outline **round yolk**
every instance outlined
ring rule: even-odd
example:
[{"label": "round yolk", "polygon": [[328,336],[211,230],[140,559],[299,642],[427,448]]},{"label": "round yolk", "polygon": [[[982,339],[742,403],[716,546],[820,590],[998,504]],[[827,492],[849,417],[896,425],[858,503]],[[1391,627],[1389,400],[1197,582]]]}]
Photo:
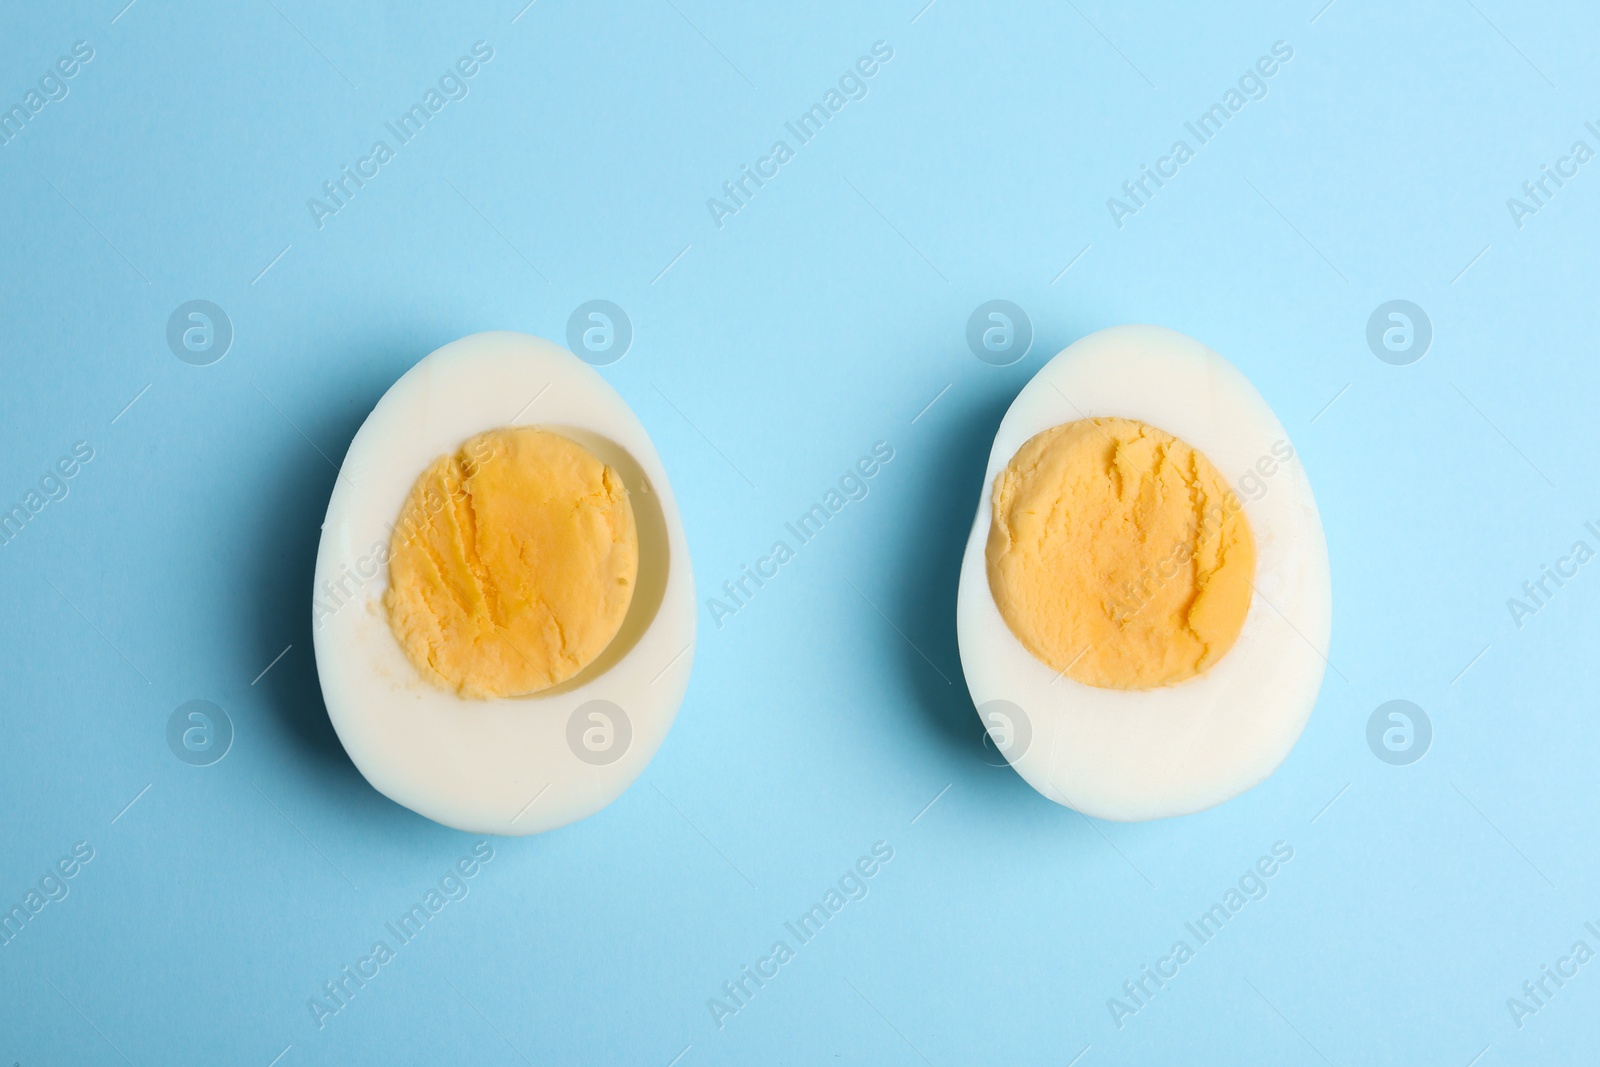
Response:
[{"label": "round yolk", "polygon": [[1078,682],[1103,688],[1145,689],[1174,684],[1204,672],[1227,652],[1239,634],[1251,602],[1256,545],[1238,499],[1206,456],[1170,434],[1135,420],[1098,417],[1057,426],[1028,439],[996,480],[993,492],[993,521],[985,553],[992,596],[1009,628],[1034,656]]},{"label": "round yolk", "polygon": [[384,598],[391,629],[412,663],[429,681],[468,697],[486,698],[536,693],[574,676],[602,652],[621,626],[633,594],[638,564],[638,543],[632,507],[620,475],[573,440],[532,427],[496,429],[469,439],[456,453],[435,459],[412,487],[390,541],[390,586]]}]

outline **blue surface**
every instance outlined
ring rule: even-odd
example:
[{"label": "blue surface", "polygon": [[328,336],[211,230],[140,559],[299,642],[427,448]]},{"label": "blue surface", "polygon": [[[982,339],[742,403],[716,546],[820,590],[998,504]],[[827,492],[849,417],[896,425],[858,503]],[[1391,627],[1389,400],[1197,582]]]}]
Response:
[{"label": "blue surface", "polygon": [[[1238,3],[1224,16],[1178,4],[905,2],[782,7],[697,0],[493,5],[111,2],[12,7],[0,43],[0,108],[19,103],[78,41],[94,50],[0,149],[1,505],[43,505],[1,549],[0,904],[34,900],[39,908],[0,949],[0,1064],[333,1063],[1065,1063],[1536,1064],[1591,1058],[1600,961],[1523,993],[1600,927],[1595,639],[1600,563],[1589,563],[1518,620],[1506,603],[1600,525],[1594,445],[1598,161],[1560,163],[1576,140],[1600,150],[1600,14],[1578,2]],[[336,463],[372,403],[415,360],[461,334],[505,327],[563,340],[572,310],[595,298],[627,310],[633,348],[603,372],[640,415],[663,456],[685,515],[703,606],[693,682],[675,730],[641,781],[601,815],[538,839],[504,840],[410,944],[386,931],[479,843],[376,795],[343,755],[322,708],[310,646],[309,575]],[[1318,491],[1336,579],[1332,666],[1310,726],[1280,772],[1251,793],[1202,815],[1137,826],[1093,822],[1044,800],[993,760],[961,680],[953,618],[957,565],[998,418],[1041,361],[1090,329],[1155,322],[1199,337],[1242,367],[1281,416]],[[895,457],[813,542],[719,629],[703,604],[880,440]],[[991,298],[1017,302],[1037,333],[1027,358],[995,368],[968,351],[966,317]],[[186,766],[167,745],[168,718],[191,699],[222,706],[236,733],[222,761]],[[168,316],[194,298],[221,306],[235,333],[225,359],[195,367],[168,348]],[[1422,360],[1393,366],[1367,347],[1367,318],[1391,298],[1421,305],[1434,335]],[[1389,699],[1413,700],[1433,724],[1425,757],[1393,766],[1368,748],[1367,719]],[[785,930],[879,842],[894,855],[807,944]],[[808,144],[785,130],[880,41],[894,53]],[[1278,842],[1294,855],[1204,946],[1186,930]],[[1204,146],[1185,130],[1281,40],[1294,52]],[[408,144],[385,131],[481,41],[494,50]],[[306,202],[381,139],[394,155],[320,228]],[[1106,202],[1181,139],[1194,155],[1119,228]],[[719,227],[706,203],[782,138],[794,156]],[[721,1026],[708,1003],[782,939],[794,955]],[[332,1015],[307,1005],[384,940],[393,956]],[[1578,171],[1530,214],[1506,205],[1545,165]],[[1123,992],[1181,939],[1194,954],[1147,999]],[[38,488],[80,441],[94,458]]]}]

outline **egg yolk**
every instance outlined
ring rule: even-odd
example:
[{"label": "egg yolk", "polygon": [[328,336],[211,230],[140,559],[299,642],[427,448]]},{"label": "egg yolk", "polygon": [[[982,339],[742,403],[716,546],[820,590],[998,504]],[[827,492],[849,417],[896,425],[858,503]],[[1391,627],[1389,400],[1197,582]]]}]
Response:
[{"label": "egg yolk", "polygon": [[383,599],[391,628],[412,664],[430,681],[467,697],[486,698],[534,693],[569,679],[597,657],[618,632],[632,598],[638,566],[638,544],[633,510],[621,476],[582,446],[564,436],[531,427],[496,429],[469,439],[456,453],[435,459],[413,485],[390,541],[389,588]]},{"label": "egg yolk", "polygon": [[1059,425],[1028,440],[996,479],[993,491],[993,521],[985,552],[992,595],[1009,628],[1034,656],[1077,682],[1104,688],[1145,689],[1174,684],[1204,672],[1231,648],[1243,625],[1251,601],[1255,563],[1255,541],[1238,499],[1205,455],[1160,429],[1127,418],[1095,418]]}]

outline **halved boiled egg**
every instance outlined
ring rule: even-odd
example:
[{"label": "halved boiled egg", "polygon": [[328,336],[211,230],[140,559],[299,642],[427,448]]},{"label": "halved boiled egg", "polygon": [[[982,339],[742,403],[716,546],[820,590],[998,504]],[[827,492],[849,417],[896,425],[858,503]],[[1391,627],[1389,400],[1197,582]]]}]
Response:
[{"label": "halved boiled egg", "polygon": [[1015,399],[997,431],[960,575],[957,624],[961,660],[970,692],[992,743],[1036,791],[1093,817],[1131,821],[1197,812],[1239,794],[1272,774],[1298,739],[1321,690],[1331,626],[1330,574],[1323,529],[1309,482],[1285,430],[1249,381],[1221,356],[1189,337],[1150,325],[1106,329],[1079,340],[1046,364]]},{"label": "halved boiled egg", "polygon": [[593,368],[551,342],[511,332],[472,335],[429,354],[390,388],[357,432],[340,470],[322,530],[315,575],[313,630],[319,676],[330,719],[351,759],[375,789],[439,823],[473,832],[518,835],[553,829],[592,814],[619,796],[647,765],[668,732],[688,686],[695,630],[693,579],[681,520],[656,449],[628,405]]}]

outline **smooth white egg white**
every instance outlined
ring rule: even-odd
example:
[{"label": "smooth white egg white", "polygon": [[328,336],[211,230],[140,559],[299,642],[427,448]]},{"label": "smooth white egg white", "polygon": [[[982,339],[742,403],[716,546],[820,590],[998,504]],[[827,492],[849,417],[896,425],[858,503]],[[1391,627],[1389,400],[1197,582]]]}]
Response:
[{"label": "smooth white egg white", "polygon": [[[1220,355],[1190,337],[1160,327],[1124,325],[1083,337],[1047,363],[1016,397],[997,431],[960,575],[957,620],[959,648],[968,688],[993,742],[1028,783],[1049,799],[1096,817],[1132,822],[1201,811],[1251,788],[1276,770],[1301,734],[1321,688],[1331,627],[1331,591],[1327,549],[1317,506],[1297,452],[1285,463],[1278,458],[1293,444],[1272,411],[1246,378]],[[1138,691],[1095,688],[1059,675],[1020,644],[1001,616],[989,588],[985,554],[995,479],[1027,439],[1051,427],[1080,419],[1113,416],[1139,420],[1173,434],[1205,454],[1239,494],[1257,546],[1255,592],[1236,645],[1203,674],[1173,686]]]},{"label": "smooth white egg white", "polygon": [[[657,451],[630,407],[593,368],[551,342],[514,332],[476,334],[442,347],[411,368],[378,402],[349,447],[329,504],[317,557],[313,606],[314,645],[322,689],[332,724],[356,767],[379,792],[431,819],[469,832],[520,835],[550,830],[595,813],[620,795],[644,769],[666,736],[687,689],[696,630],[693,579],[681,519]],[[640,551],[637,585],[621,630],[598,659],[566,683],[532,696],[492,700],[466,700],[426,682],[409,662],[390,629],[381,600],[388,586],[387,545],[410,488],[426,466],[477,433],[510,425],[536,425],[576,440],[621,473],[634,508]]]}]

